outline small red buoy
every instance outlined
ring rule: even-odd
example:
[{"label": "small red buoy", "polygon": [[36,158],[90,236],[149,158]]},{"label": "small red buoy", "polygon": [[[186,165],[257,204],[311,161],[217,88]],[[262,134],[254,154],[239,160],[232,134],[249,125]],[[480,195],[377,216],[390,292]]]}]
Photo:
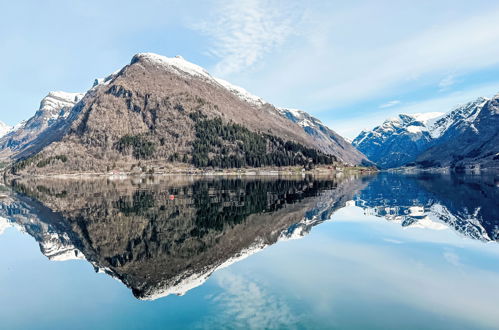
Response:
[{"label": "small red buoy", "polygon": [[175,198],[175,196],[173,195],[169,195],[169,199],[172,200],[176,199]]}]

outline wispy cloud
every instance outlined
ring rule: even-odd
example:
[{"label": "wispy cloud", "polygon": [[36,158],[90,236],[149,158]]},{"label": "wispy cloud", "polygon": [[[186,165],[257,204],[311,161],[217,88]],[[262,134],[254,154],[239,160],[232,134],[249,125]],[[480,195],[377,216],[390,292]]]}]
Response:
[{"label": "wispy cloud", "polygon": [[458,254],[450,250],[448,250],[443,253],[443,255],[444,259],[452,265],[457,267],[462,265],[460,258]]},{"label": "wispy cloud", "polygon": [[[470,73],[499,65],[499,7],[478,11],[473,8],[462,9],[452,20],[437,10],[431,12],[424,6],[414,6],[415,12],[409,14],[398,5],[384,3],[385,7],[373,3],[365,2],[345,7],[322,4],[308,9],[300,27],[301,32],[286,53],[275,57],[268,56],[266,71],[250,77],[239,78],[246,88],[278,105],[300,108],[317,113],[323,112],[330,117],[352,105],[374,101],[382,97],[393,98],[393,95],[408,95],[435,85],[434,93],[438,92],[440,80],[450,73],[463,77]],[[374,19],[372,13],[377,11],[388,16],[383,20]],[[453,82],[448,79],[442,83],[448,85]],[[445,7],[442,2],[435,7]]]},{"label": "wispy cloud", "polygon": [[389,238],[383,238],[384,241],[395,244],[403,244],[403,241]]},{"label": "wispy cloud", "polygon": [[447,90],[454,85],[457,81],[456,80],[456,76],[453,74],[451,74],[446,76],[439,82],[438,87],[439,85],[439,91],[445,91]]},{"label": "wispy cloud", "polygon": [[383,109],[384,108],[389,108],[400,104],[401,102],[398,100],[393,100],[391,101],[390,101],[386,103],[380,105],[379,108]]},{"label": "wispy cloud", "polygon": [[212,46],[208,52],[219,60],[214,69],[215,73],[222,76],[239,72],[256,64],[268,53],[283,43],[294,32],[294,28],[299,20],[301,11],[296,7],[281,1],[255,0],[245,0],[227,3],[219,3],[215,14],[210,16],[208,20],[194,25],[193,28],[199,30],[212,39]]},{"label": "wispy cloud", "polygon": [[[384,47],[370,49],[359,54],[354,54],[344,58],[339,63],[351,70],[345,80],[319,91],[314,95],[318,98],[330,98],[334,96],[339,100],[349,102],[353,99],[364,98],[374,96],[381,91],[385,91],[407,84],[415,85],[415,82],[425,80],[458,67],[463,71],[474,70],[499,63],[498,57],[499,51],[499,11],[497,8],[477,17],[472,17],[462,21],[449,23],[443,26],[435,26],[412,37]],[[450,78],[443,82],[448,86],[454,82]],[[340,67],[336,67],[337,73],[344,70]],[[366,63],[354,67],[352,63]]]}]

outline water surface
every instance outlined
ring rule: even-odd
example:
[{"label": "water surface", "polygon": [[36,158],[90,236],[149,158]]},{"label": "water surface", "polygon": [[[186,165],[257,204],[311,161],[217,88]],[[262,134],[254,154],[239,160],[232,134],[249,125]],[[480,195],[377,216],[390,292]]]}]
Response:
[{"label": "water surface", "polygon": [[429,175],[400,175],[383,173],[375,176],[353,177],[217,178],[191,177],[108,180],[22,180],[2,189],[0,204],[0,317],[5,328],[313,328],[469,328],[498,328],[499,258],[499,179],[493,176]]}]

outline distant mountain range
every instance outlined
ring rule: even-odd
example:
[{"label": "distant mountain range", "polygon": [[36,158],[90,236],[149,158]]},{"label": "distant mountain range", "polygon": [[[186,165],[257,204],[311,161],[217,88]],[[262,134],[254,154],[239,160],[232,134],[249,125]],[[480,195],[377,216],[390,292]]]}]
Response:
[{"label": "distant mountain range", "polygon": [[320,164],[344,163],[353,165],[360,164],[371,164],[366,157],[340,136],[316,119],[302,111],[278,108],[241,88],[211,76],[206,70],[179,57],[169,58],[150,53],[142,53],[134,56],[130,64],[104,79],[97,79],[92,88],[84,94],[53,92],[43,99],[40,108],[33,117],[17,126],[0,139],[0,159],[18,161],[13,172],[36,174],[78,172],[100,172],[112,170],[128,170],[133,167],[150,170],[169,163],[176,166],[219,167],[223,168]]},{"label": "distant mountain range", "polygon": [[436,113],[402,114],[395,118],[386,120],[383,124],[369,131],[363,131],[351,143],[381,168],[393,168],[408,165],[422,168],[441,167],[463,170],[492,169],[499,169],[499,94],[491,99],[480,98],[451,110],[447,113]]}]

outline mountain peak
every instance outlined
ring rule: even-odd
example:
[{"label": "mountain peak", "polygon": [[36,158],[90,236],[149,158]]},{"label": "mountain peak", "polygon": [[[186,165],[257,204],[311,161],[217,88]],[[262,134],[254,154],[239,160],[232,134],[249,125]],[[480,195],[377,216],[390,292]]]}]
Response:
[{"label": "mountain peak", "polygon": [[[446,113],[436,112],[405,114],[399,114],[397,118],[385,120],[382,125],[377,126],[370,131],[364,131],[358,135],[352,144],[383,168],[397,167],[417,160],[420,155],[448,141],[453,141],[466,132],[470,134],[469,141],[479,141],[478,134],[483,136],[495,131],[486,126],[486,122],[492,122],[493,118],[488,119],[485,123],[476,118],[484,117],[480,114],[485,106],[488,110],[496,108],[490,104],[489,99],[480,97],[470,102],[458,106]],[[478,155],[483,147],[467,150],[460,160],[452,154],[447,157],[455,163],[469,156]],[[484,157],[492,158],[495,148],[491,148]],[[458,150],[457,145],[447,150]],[[478,128],[482,126],[482,131]]]},{"label": "mountain peak", "polygon": [[138,63],[145,63],[152,64],[158,67],[162,67],[170,70],[173,69],[177,71],[177,73],[183,74],[187,74],[191,76],[200,77],[211,80],[214,80],[212,76],[203,68],[184,59],[182,56],[178,55],[172,58],[171,58],[153,53],[139,53],[134,55],[130,63],[132,65]]},{"label": "mountain peak", "polygon": [[66,108],[70,108],[73,106],[83,98],[84,94],[80,93],[73,93],[61,91],[51,91],[42,100],[40,104],[39,111],[40,113],[44,113],[54,118],[58,117],[61,109]]},{"label": "mountain peak", "polygon": [[8,133],[12,128],[12,127],[0,121],[0,137],[1,137]]}]

